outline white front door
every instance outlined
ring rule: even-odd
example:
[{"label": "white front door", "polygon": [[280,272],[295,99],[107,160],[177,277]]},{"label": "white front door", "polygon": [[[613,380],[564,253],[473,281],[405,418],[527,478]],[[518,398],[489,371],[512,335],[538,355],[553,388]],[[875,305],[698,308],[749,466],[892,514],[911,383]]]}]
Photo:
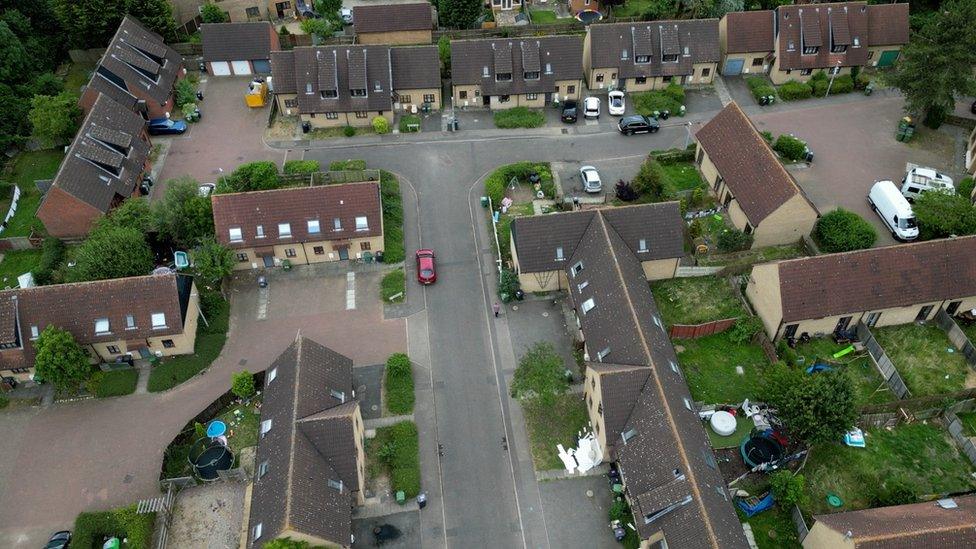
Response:
[{"label": "white front door", "polygon": [[216,61],[211,63],[211,71],[213,75],[218,76],[225,76],[231,74],[230,70],[230,66],[228,62],[221,61],[216,63]]},{"label": "white front door", "polygon": [[502,9],[504,10],[508,10],[512,9],[512,0],[502,0]]},{"label": "white front door", "polygon": [[234,75],[250,75],[251,73],[250,63],[247,61],[232,61]]}]

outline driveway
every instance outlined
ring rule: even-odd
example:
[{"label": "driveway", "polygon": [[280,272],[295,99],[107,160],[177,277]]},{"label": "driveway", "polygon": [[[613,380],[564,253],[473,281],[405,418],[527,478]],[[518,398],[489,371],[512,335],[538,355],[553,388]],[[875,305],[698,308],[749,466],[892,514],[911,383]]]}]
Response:
[{"label": "driveway", "polygon": [[263,141],[263,134],[267,127],[270,105],[263,108],[248,108],[243,101],[251,77],[222,77],[204,76],[199,87],[204,94],[204,99],[199,105],[203,115],[201,121],[190,125],[188,132],[181,136],[167,137],[153,137],[154,141],[171,140],[166,156],[160,159],[164,164],[152,193],[155,198],[165,190],[165,182],[170,179],[183,176],[189,176],[201,182],[214,182],[223,174],[231,172],[242,163],[263,160],[270,160],[282,164],[285,152],[267,147]]},{"label": "driveway", "polygon": [[[574,162],[556,162],[552,164],[553,169],[559,176],[564,195],[568,197],[576,195],[581,197],[598,198],[605,195],[609,201],[613,199],[616,185],[619,180],[632,181],[646,157],[645,153],[619,159],[602,161],[598,160],[593,161],[589,157],[585,156]],[[579,171],[581,165],[590,165],[596,168],[600,176],[603,188],[602,193],[585,193]],[[626,138],[628,139],[639,140],[646,136],[640,135]]]}]

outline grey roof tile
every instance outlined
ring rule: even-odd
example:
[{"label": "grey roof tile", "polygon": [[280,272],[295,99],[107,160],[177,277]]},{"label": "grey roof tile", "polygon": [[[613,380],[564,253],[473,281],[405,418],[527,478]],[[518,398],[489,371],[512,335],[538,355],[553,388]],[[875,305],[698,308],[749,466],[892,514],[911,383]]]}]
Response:
[{"label": "grey roof tile", "polygon": [[222,61],[249,60],[270,60],[272,48],[272,35],[275,31],[270,22],[244,22],[205,24],[201,25],[203,55],[205,62]]}]

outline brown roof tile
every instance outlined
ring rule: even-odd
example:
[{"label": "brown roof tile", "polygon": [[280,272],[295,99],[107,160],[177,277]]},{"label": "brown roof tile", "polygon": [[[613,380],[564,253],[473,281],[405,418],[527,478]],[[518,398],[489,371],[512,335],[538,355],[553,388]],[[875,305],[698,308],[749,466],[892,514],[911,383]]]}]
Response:
[{"label": "brown roof tile", "polygon": [[412,47],[397,47],[391,48],[391,64],[393,76],[393,87],[394,91],[418,89],[440,89],[441,84],[440,73],[440,61],[436,46],[414,46]]},{"label": "brown roof tile", "polygon": [[366,5],[358,5],[353,8],[353,15],[354,29],[357,34],[364,33],[378,33],[404,31],[432,30],[433,26],[432,8],[430,3],[426,2],[418,3]]},{"label": "brown roof tile", "polygon": [[909,3],[896,3],[894,4],[886,4],[868,5],[868,46],[903,45],[909,43]]},{"label": "brown roof tile", "polygon": [[[825,69],[837,66],[860,66],[866,64],[868,53],[868,23],[867,6],[865,2],[792,5],[779,6],[776,11],[779,31],[779,61],[781,69]],[[847,28],[841,32],[850,44],[843,53],[832,53],[831,20],[834,27]],[[816,54],[803,54],[804,46],[819,48]]]},{"label": "brown roof tile", "polygon": [[[392,109],[392,85],[390,61],[390,48],[386,46],[313,46],[272,53],[272,71],[277,93],[297,93],[298,109],[301,114],[333,112],[388,111]],[[366,97],[352,97],[350,90],[365,83]],[[324,97],[322,93],[327,90],[337,90],[337,97]]]},{"label": "brown roof tile", "polygon": [[272,35],[275,31],[273,26],[267,22],[236,22],[232,23],[202,24],[201,29],[202,35],[203,57],[206,62],[219,61],[252,60],[269,60],[272,48]]},{"label": "brown roof tile", "polygon": [[[696,19],[696,20],[662,21],[592,25],[588,27],[591,68],[617,68],[618,78],[688,75],[693,71],[692,64],[718,62],[720,58],[719,29],[717,19]],[[663,63],[663,54],[679,55],[677,63]],[[636,63],[636,56],[649,55],[649,63]]]},{"label": "brown roof tile", "polygon": [[[564,35],[523,38],[468,40],[451,41],[452,79],[453,85],[480,85],[482,96],[532,93],[551,93],[557,80],[581,80],[583,43],[581,36]],[[536,65],[542,69],[538,79],[524,79],[524,72],[531,72]],[[512,81],[502,82],[495,81],[498,73],[511,73]],[[528,69],[523,63],[536,54],[539,60],[531,60]],[[522,42],[533,42],[523,50]]]},{"label": "brown roof tile", "polygon": [[943,508],[935,501],[813,516],[817,522],[845,536],[849,531],[855,547],[870,548],[957,547],[976,547],[976,495],[966,495],[951,499],[958,507],[951,509]]},{"label": "brown roof tile", "polygon": [[727,28],[727,53],[764,52],[772,52],[774,48],[774,12],[770,10],[760,11],[730,12],[725,16]]}]

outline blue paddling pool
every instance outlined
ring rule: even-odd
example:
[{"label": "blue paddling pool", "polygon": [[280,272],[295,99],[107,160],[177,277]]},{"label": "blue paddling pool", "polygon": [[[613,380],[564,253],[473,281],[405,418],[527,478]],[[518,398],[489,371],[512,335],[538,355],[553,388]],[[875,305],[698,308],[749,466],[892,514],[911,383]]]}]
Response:
[{"label": "blue paddling pool", "polygon": [[225,434],[227,430],[226,424],[222,421],[218,420],[213,420],[208,426],[206,431],[206,435],[211,438],[215,438],[221,436]]}]

